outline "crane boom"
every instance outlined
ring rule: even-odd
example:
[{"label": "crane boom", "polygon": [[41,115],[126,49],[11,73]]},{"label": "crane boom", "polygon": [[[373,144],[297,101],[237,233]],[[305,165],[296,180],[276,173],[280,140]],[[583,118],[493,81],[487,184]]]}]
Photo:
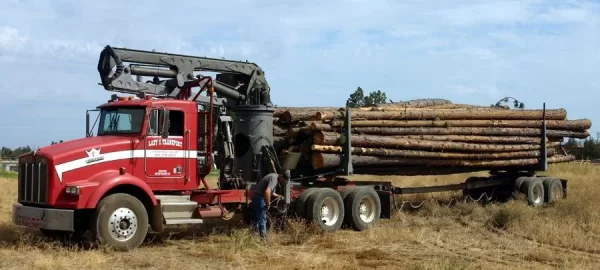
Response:
[{"label": "crane boom", "polygon": [[[134,94],[147,94],[170,97],[177,97],[183,88],[204,77],[203,75],[195,75],[194,72],[206,71],[211,72],[219,72],[213,85],[218,96],[226,98],[229,106],[244,105],[271,105],[270,96],[270,88],[264,75],[264,71],[255,63],[175,54],[113,47],[107,45],[100,54],[98,65],[98,70],[100,74],[101,83],[106,90]],[[141,81],[141,76],[152,76],[154,80],[145,82]],[[116,71],[112,71],[116,65]],[[130,63],[127,67],[125,63]],[[133,76],[138,76],[136,80]]]}]

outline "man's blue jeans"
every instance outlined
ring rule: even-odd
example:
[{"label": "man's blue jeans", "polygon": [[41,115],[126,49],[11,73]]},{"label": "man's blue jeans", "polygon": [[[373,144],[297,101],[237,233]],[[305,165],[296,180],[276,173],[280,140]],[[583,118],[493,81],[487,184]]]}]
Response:
[{"label": "man's blue jeans", "polygon": [[265,240],[267,239],[267,234],[266,225],[267,221],[266,206],[266,201],[264,197],[257,195],[253,195],[251,205],[252,210],[254,214],[254,220],[253,218],[255,228],[260,232],[260,236]]}]

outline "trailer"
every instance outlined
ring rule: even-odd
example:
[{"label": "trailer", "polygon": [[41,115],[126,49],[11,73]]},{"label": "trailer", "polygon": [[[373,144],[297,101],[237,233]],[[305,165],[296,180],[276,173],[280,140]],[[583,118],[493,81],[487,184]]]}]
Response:
[{"label": "trailer", "polygon": [[[139,246],[149,231],[162,232],[170,226],[185,224],[202,224],[209,219],[230,219],[232,214],[242,214],[246,220],[252,215],[250,206],[254,184],[270,172],[287,176],[285,183],[277,186],[276,191],[284,197],[268,209],[275,218],[300,217],[317,224],[322,231],[333,232],[345,225],[359,231],[371,228],[381,219],[390,218],[393,213],[396,195],[462,190],[465,196],[507,198],[515,191],[524,193],[532,206],[538,206],[566,197],[567,180],[537,176],[535,171],[547,171],[545,121],[542,130],[541,161],[535,166],[490,171],[490,177],[471,177],[461,184],[413,188],[395,187],[391,181],[372,182],[348,179],[353,173],[350,134],[350,114],[345,118],[346,141],[342,166],[333,170],[309,171],[297,167],[299,153],[290,152],[281,161],[273,149],[273,105],[270,99],[270,89],[262,69],[253,63],[112,47],[107,45],[100,55],[98,66],[101,82],[105,90],[134,95],[130,97],[113,95],[109,101],[86,113],[86,137],[47,146],[19,157],[18,200],[13,207],[13,221],[16,225],[39,228],[44,235],[79,237],[89,230],[95,241],[118,250],[130,250]],[[216,162],[220,175],[216,186],[211,186],[206,179]],[[206,72],[219,72],[214,79],[197,73]],[[91,118],[92,110],[98,112],[97,120]],[[92,130],[97,124],[96,135]],[[144,82],[144,76],[152,78]]]}]

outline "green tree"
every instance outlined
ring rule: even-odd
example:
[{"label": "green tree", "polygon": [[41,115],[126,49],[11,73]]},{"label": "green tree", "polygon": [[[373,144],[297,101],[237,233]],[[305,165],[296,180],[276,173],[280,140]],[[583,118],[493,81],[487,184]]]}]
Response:
[{"label": "green tree", "polygon": [[351,94],[347,101],[346,105],[349,107],[353,107],[354,108],[363,106],[364,101],[365,97],[364,96],[364,92],[362,88],[360,87],[358,87],[355,91],[355,92]]},{"label": "green tree", "polygon": [[364,97],[364,102],[363,106],[372,106],[378,104],[382,104],[386,103],[387,98],[385,93],[380,90],[376,90],[378,91],[371,92],[368,96]]},{"label": "green tree", "polygon": [[373,106],[373,105],[386,103],[387,98],[386,93],[380,90],[374,91],[369,93],[369,95],[365,96],[364,91],[361,87],[357,87],[354,93],[350,94],[349,98],[347,100],[346,105],[353,108],[360,107],[369,106]]}]

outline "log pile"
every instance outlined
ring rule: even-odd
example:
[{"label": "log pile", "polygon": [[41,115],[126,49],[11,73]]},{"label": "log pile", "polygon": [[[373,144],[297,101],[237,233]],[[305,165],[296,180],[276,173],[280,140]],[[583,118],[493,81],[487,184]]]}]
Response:
[{"label": "log pile", "polygon": [[[541,130],[544,110],[509,109],[505,107],[491,107],[463,104],[455,104],[443,99],[422,99],[411,101],[351,109],[351,140],[354,172],[358,174],[433,174],[516,168],[537,164],[541,154]],[[338,167],[341,163],[344,141],[343,129],[346,112],[344,108],[327,107],[313,108],[279,108],[275,111],[274,132],[276,149],[282,157],[287,151],[302,152],[301,164],[314,170]],[[588,138],[591,125],[590,119],[567,120],[567,112],[563,109],[546,109],[545,114],[547,131],[546,138],[548,163],[570,162],[575,159],[560,149],[563,138]]]}]

